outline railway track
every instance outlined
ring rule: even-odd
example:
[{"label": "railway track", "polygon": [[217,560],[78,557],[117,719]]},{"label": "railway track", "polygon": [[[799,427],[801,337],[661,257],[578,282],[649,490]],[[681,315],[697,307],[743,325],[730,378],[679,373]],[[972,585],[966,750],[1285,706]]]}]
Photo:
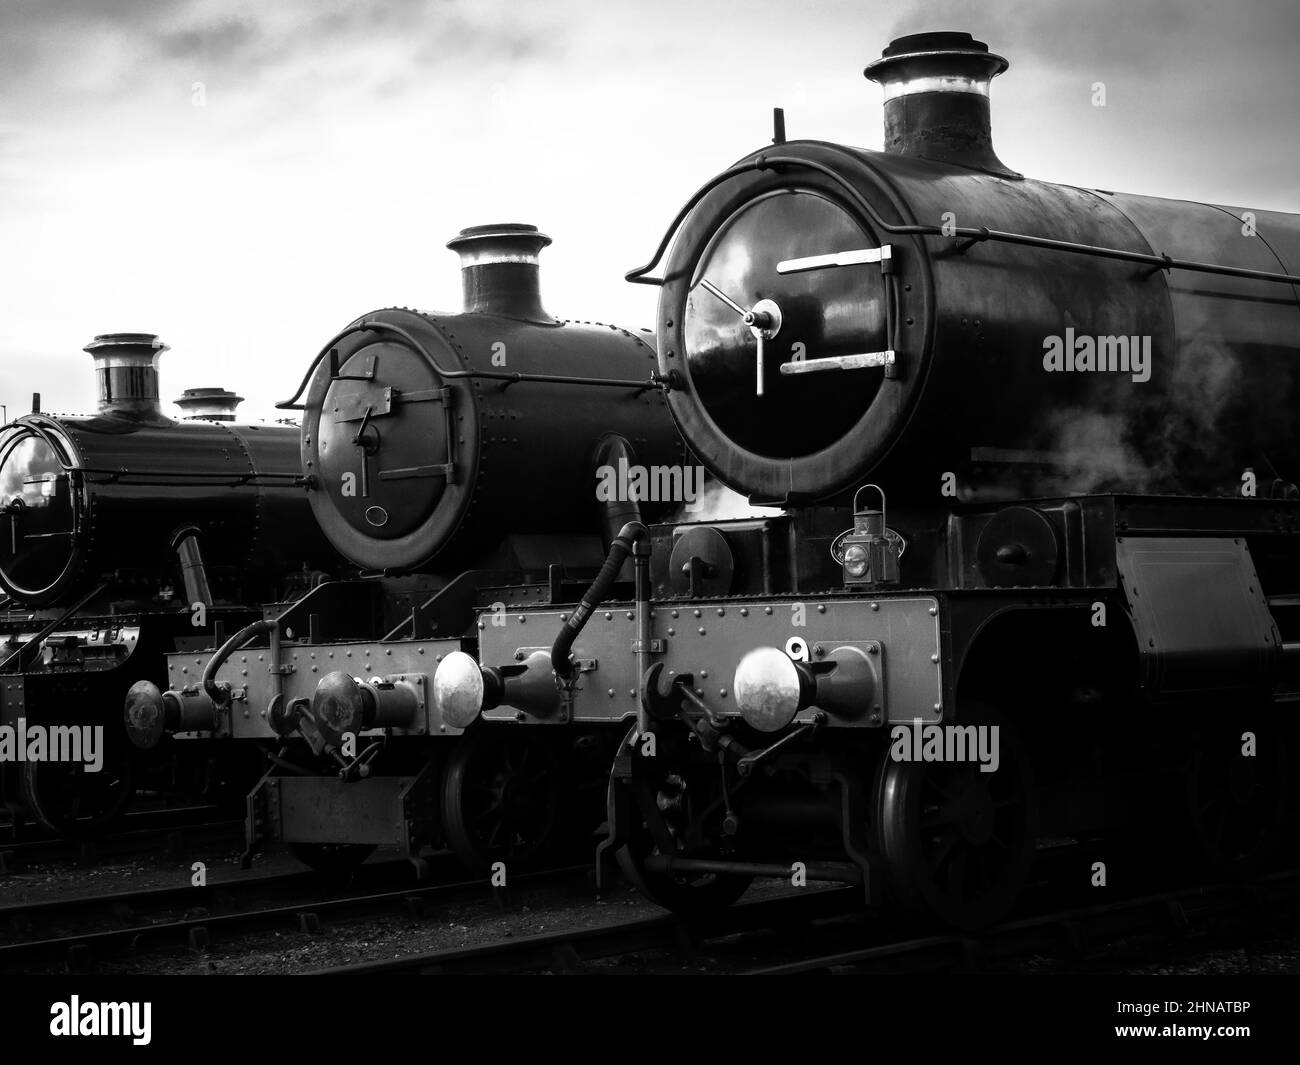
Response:
[{"label": "railway track", "polygon": [[10,824],[0,831],[0,876],[47,862],[72,861],[87,864],[109,857],[162,853],[180,858],[209,842],[215,845],[242,842],[243,820],[232,816],[230,808],[211,805],[196,805],[180,807],[135,811],[124,815],[120,828],[93,840],[77,841],[52,836],[35,826]]},{"label": "railway track", "polygon": [[[61,964],[73,972],[91,972],[101,962],[128,955],[136,958],[178,948],[200,949],[266,930],[317,931],[325,921],[335,922],[399,912],[419,917],[431,906],[483,900],[491,890],[482,878],[468,881],[450,853],[430,856],[431,884],[415,884],[408,861],[398,860],[360,867],[344,893],[332,889],[319,875],[309,872],[237,878],[200,887],[175,887],[123,892],[0,907],[0,972],[17,973]],[[587,866],[568,866],[536,873],[514,875],[510,891],[496,893],[502,906],[518,898],[520,891],[566,878],[585,879]]]},{"label": "railway track", "polygon": [[[1260,914],[1300,902],[1300,871],[1287,871],[1247,884],[1218,884],[1145,895],[1110,904],[1061,910],[1003,924],[978,936],[958,935],[898,936],[896,926],[860,910],[855,889],[840,889],[741,903],[710,921],[692,921],[668,915],[593,928],[558,931],[469,947],[315,970],[311,975],[478,974],[516,972],[635,972],[619,962],[643,963],[642,954],[666,954],[674,967],[694,964],[705,949],[716,955],[711,970],[758,975],[830,973],[977,971],[1047,952],[1062,952],[1083,960],[1093,951],[1131,936],[1155,936],[1164,941],[1186,939],[1227,917]],[[772,954],[787,955],[773,963]]]},{"label": "railway track", "polygon": [[538,970],[580,972],[589,961],[664,949],[691,960],[700,946],[711,940],[750,933],[766,933],[775,928],[797,928],[814,921],[862,914],[860,888],[846,887],[810,891],[806,894],[744,901],[706,920],[696,921],[667,915],[580,929],[570,929],[461,948],[315,970],[310,975],[366,976],[404,974],[500,973]]}]

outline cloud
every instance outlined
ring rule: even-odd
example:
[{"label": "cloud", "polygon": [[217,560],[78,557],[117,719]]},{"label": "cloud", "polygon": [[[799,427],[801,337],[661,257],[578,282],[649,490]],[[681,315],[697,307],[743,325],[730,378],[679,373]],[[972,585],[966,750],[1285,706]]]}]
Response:
[{"label": "cloud", "polygon": [[[163,361],[165,395],[193,386],[224,385],[250,397],[241,412],[259,417],[294,386],[319,343],[366,309],[398,303],[453,311],[460,305],[456,260],[441,244],[462,226],[508,219],[536,223],[556,239],[542,260],[544,303],[554,314],[638,326],[654,321],[654,290],[622,282],[623,271],[644,261],[679,207],[702,182],[771,137],[771,106],[785,105],[790,136],[878,147],[881,127],[880,91],[860,74],[894,34],[936,28],[967,29],[1013,62],[994,88],[994,135],[1003,160],[1034,178],[1288,210],[1300,209],[1300,162],[1289,88],[1294,15],[1277,4],[1242,9],[1134,4],[1132,0],[923,4],[918,0],[658,0],[531,0],[0,0],[0,230],[8,256],[0,260],[0,289],[9,298],[0,325],[0,402],[23,405],[35,389],[56,409],[93,405],[88,357],[79,350],[92,334],[121,329],[157,332],[173,347]],[[1091,82],[1108,82],[1110,106],[1091,107]],[[193,106],[194,82],[203,83],[205,107]]]}]

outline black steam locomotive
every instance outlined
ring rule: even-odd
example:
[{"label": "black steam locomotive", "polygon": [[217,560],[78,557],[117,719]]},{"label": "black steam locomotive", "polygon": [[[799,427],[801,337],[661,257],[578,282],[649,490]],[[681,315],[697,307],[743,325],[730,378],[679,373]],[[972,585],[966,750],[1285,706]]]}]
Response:
[{"label": "black steam locomotive", "polygon": [[[388,309],[358,319],[323,348],[304,382],[303,466],[313,508],[329,539],[368,574],[320,586],[287,610],[238,632],[215,654],[173,655],[166,690],[144,681],[127,698],[127,731],[146,748],[168,733],[274,742],[273,766],[249,799],[249,841],[290,840],[314,864],[353,862],[376,846],[448,841],[473,865],[534,854],[554,828],[557,782],[583,780],[611,735],[622,736],[604,773],[610,834],[603,846],[650,897],[678,910],[730,903],[758,874],[860,883],[868,900],[918,906],[964,928],[998,919],[1020,894],[1040,839],[1112,839],[1153,826],[1211,864],[1242,868],[1285,841],[1290,704],[1300,697],[1300,450],[1294,428],[1300,222],[1297,217],[1042,184],[1007,169],[991,150],[988,89],[1007,62],[964,33],[900,38],[866,72],[885,87],[885,152],[783,137],[708,181],[677,216],[651,262],[628,279],[661,285],[657,354],[635,333],[552,321],[536,299],[536,256],[546,239],[529,227],[486,227],[460,235],[467,310],[451,317]],[[592,491],[603,470],[681,461],[665,405],[700,463],[779,517],[653,524],[662,508]]]},{"label": "black steam locomotive", "polygon": [[[621,732],[606,742],[590,729],[570,729],[548,666],[551,635],[543,628],[511,657],[504,684],[515,700],[506,718],[546,727],[520,730],[478,721],[480,704],[446,697],[432,678],[440,662],[476,680],[478,639],[521,609],[570,601],[599,571],[609,543],[629,520],[647,520],[665,508],[595,491],[599,470],[679,463],[680,443],[653,375],[656,354],[643,335],[618,327],[553,319],[539,301],[538,254],[551,240],[529,225],[466,228],[449,244],[461,257],[465,307],[459,315],[384,309],[358,318],[324,346],[288,406],[303,410],[301,465],[314,514],[332,545],[364,571],[359,579],[324,583],[284,611],[235,633],[216,654],[173,655],[164,686],[145,679],[132,688],[126,707],[127,732],[138,746],[150,748],[164,736],[225,738],[273,747],[272,768],[249,796],[248,850],[265,841],[289,842],[303,860],[319,868],[346,868],[381,844],[402,849],[416,864],[425,845],[449,843],[468,864],[481,868],[499,857],[520,864],[547,846],[588,782],[597,823],[607,764]],[[635,692],[623,691],[621,705],[634,706]]]},{"label": "black steam locomotive", "polygon": [[[165,677],[165,655],[176,650],[213,648],[228,626],[238,627],[261,615],[261,604],[295,596],[318,578],[318,567],[338,562],[314,523],[301,486],[297,428],[233,424],[238,396],[220,389],[193,389],[178,401],[191,417],[179,422],[164,415],[159,402],[158,359],[168,347],[151,334],[99,335],[86,349],[94,357],[99,393],[98,412],[86,418],[41,413],[38,395],[30,412],[4,427],[0,440],[0,633],[0,721],[15,743],[0,765],[5,800],[63,836],[91,836],[123,809],[132,794],[135,771],[146,769],[156,785],[175,783],[174,766],[136,758],[116,722],[127,688],[141,676]],[[56,728],[67,742],[57,753],[47,743]],[[42,746],[24,742],[39,735]]]},{"label": "black steam locomotive", "polygon": [[[527,715],[555,668],[561,712],[575,721],[627,716],[623,692],[637,692],[637,717],[614,760],[608,790],[609,852],[650,897],[675,910],[730,903],[757,875],[860,883],[868,899],[916,905],[964,928],[993,922],[1018,898],[1041,838],[1122,840],[1126,827],[1216,865],[1241,868],[1283,842],[1292,705],[1300,695],[1300,440],[1295,433],[1300,336],[1300,217],[1039,183],[1005,167],[991,149],[988,87],[1007,62],[964,33],[899,38],[865,72],[885,88],[885,151],[786,139],[779,114],[774,142],[711,178],[680,211],[651,262],[628,280],[659,285],[658,377],[687,446],[726,484],[783,515],[723,523],[628,524],[610,563],[630,552],[649,573],[633,602],[510,607],[501,625],[480,625],[479,670],[449,656],[433,679],[440,704]],[[533,652],[559,632],[553,663]]]}]

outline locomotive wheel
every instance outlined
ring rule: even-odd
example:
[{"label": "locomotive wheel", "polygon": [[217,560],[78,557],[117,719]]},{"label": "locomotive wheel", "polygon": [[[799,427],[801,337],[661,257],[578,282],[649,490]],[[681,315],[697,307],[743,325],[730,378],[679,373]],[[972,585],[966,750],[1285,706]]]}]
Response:
[{"label": "locomotive wheel", "polygon": [[[645,869],[646,858],[661,853],[631,793],[629,781],[611,776],[608,797],[611,821],[615,818],[616,804],[626,804],[623,818],[630,822],[627,842],[616,851],[616,859],[624,875],[647,898],[672,912],[685,915],[701,914],[727,908],[742,896],[753,881],[753,876],[736,874],[694,873],[658,873]],[[640,758],[634,749],[637,730],[634,725],[623,741],[618,752],[618,761],[631,757],[635,772],[642,773],[651,794],[672,801],[684,797],[683,777],[674,771],[674,758],[660,734],[659,753],[653,758]],[[669,828],[677,835],[681,826],[668,817]]]},{"label": "locomotive wheel", "polygon": [[355,871],[377,848],[372,844],[326,843],[309,843],[297,842],[290,844],[291,851],[298,859],[314,871],[327,876],[346,876]]},{"label": "locomotive wheel", "polygon": [[115,757],[107,751],[104,763],[98,772],[87,772],[83,762],[23,762],[21,773],[22,800],[34,818],[46,828],[63,838],[76,841],[86,841],[98,838],[124,810],[132,794],[132,774],[130,756]]},{"label": "locomotive wheel", "polygon": [[555,829],[559,776],[553,751],[531,730],[482,728],[456,746],[444,769],[441,810],[444,836],[460,860],[475,873],[486,873],[497,860],[514,869],[526,868],[545,852]]},{"label": "locomotive wheel", "polygon": [[1266,854],[1284,813],[1287,796],[1287,758],[1280,739],[1274,731],[1255,730],[1255,754],[1245,755],[1242,734],[1247,728],[1212,728],[1196,747],[1184,772],[1184,794],[1192,838],[1197,854],[1217,871],[1250,871]]},{"label": "locomotive wheel", "polygon": [[1011,909],[1026,881],[1034,857],[1031,811],[1032,789],[1027,755],[1013,728],[1002,716],[988,708],[969,705],[958,719],[961,724],[998,725],[1000,764],[995,772],[981,772],[979,762],[897,762],[886,753],[878,773],[874,825],[878,848],[886,860],[894,900],[905,909],[930,913],[958,929],[973,930],[994,924]]}]

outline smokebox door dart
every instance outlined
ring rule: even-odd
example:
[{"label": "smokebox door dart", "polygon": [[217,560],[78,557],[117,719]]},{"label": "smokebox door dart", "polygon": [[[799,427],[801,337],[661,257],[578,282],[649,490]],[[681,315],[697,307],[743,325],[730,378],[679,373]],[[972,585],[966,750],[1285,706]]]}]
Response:
[{"label": "smokebox door dart", "polygon": [[756,340],[756,395],[764,395],[764,342],[774,337],[781,330],[782,318],[780,307],[771,299],[760,299],[750,310],[746,310],[728,296],[707,278],[700,281],[700,286],[715,296],[739,315]]}]

